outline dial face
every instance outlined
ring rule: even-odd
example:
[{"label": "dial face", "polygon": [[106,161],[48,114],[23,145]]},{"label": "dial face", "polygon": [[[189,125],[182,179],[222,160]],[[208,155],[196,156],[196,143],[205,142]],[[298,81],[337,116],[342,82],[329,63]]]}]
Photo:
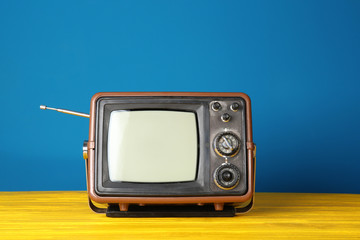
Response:
[{"label": "dial face", "polygon": [[227,163],[224,163],[215,170],[214,175],[214,180],[217,186],[222,189],[227,190],[233,189],[234,188],[238,185],[240,178],[240,171],[235,165]]},{"label": "dial face", "polygon": [[219,155],[223,157],[232,157],[236,155],[239,151],[240,147],[240,141],[238,137],[234,134],[232,133],[226,132],[218,135],[215,139],[215,152]]}]

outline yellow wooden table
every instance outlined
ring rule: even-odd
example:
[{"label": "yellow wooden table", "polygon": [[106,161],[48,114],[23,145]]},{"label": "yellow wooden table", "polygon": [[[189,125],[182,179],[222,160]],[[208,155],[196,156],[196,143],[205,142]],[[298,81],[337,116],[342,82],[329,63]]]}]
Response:
[{"label": "yellow wooden table", "polygon": [[104,215],[93,213],[87,205],[87,193],[80,192],[0,192],[0,239],[144,239],[264,239],[302,239],[306,238],[323,239],[360,239],[360,195],[348,194],[310,194],[288,193],[256,193],[255,206],[252,211],[247,214],[230,218],[108,218]]}]

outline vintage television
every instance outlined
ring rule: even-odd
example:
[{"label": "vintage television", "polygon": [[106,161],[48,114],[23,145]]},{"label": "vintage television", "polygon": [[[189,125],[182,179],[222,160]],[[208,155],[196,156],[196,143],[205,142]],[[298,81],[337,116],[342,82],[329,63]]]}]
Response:
[{"label": "vintage television", "polygon": [[[250,210],[253,204],[255,183],[255,147],[252,137],[252,130],[250,98],[243,93],[157,92],[107,92],[95,94],[91,100],[90,115],[71,111],[40,106],[44,109],[50,109],[90,118],[88,140],[84,144],[83,151],[86,162],[87,185],[90,207],[96,212],[102,212],[111,217],[221,216],[232,216]],[[106,208],[99,207],[99,204],[106,204]]]}]

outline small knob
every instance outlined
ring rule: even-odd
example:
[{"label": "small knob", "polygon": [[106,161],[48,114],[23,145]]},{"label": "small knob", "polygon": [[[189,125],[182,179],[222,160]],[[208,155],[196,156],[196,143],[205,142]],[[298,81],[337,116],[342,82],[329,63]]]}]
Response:
[{"label": "small knob", "polygon": [[224,113],[221,117],[221,120],[224,122],[229,122],[231,118],[231,117],[228,113]]},{"label": "small knob", "polygon": [[222,173],[222,179],[226,182],[228,182],[232,180],[233,178],[232,173],[230,171],[226,171]]},{"label": "small knob", "polygon": [[214,102],[212,105],[212,110],[215,111],[219,111],[221,108],[221,104],[218,102]]},{"label": "small knob", "polygon": [[83,157],[86,161],[88,158],[88,150],[87,146],[88,142],[86,139],[83,143],[83,149],[82,147],[83,151]]},{"label": "small knob", "polygon": [[230,108],[233,112],[237,112],[240,107],[240,105],[238,103],[234,102],[230,107]]}]

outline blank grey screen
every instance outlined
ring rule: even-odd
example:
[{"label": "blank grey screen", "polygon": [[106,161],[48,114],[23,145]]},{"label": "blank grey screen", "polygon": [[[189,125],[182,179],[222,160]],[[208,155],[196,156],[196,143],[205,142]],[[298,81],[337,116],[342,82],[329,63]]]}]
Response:
[{"label": "blank grey screen", "polygon": [[190,181],[194,181],[196,176],[198,148],[197,143],[197,126],[195,113],[175,111],[126,111],[120,110],[111,112],[109,124],[108,141],[108,157],[109,177],[111,181],[141,182],[146,183],[151,182],[160,183]]}]

